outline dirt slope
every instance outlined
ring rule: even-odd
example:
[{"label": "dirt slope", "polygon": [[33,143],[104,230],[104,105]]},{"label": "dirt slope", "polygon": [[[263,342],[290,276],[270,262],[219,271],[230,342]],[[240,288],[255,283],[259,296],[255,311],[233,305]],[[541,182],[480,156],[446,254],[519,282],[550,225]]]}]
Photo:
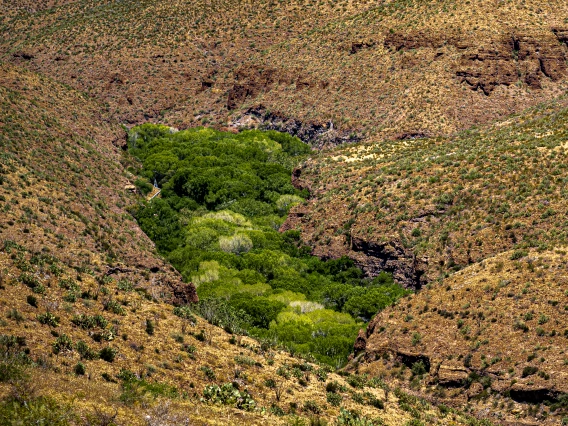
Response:
[{"label": "dirt slope", "polygon": [[289,131],[320,144],[349,141],[368,136],[411,138],[449,133],[498,118],[555,97],[565,89],[567,78],[568,5],[561,1],[543,2],[535,0],[508,2],[485,0],[472,3],[448,1],[382,1],[377,4],[363,0],[335,2],[243,2],[219,0],[205,3],[192,0],[160,1],[138,1],[58,2],[55,8],[47,1],[32,9],[26,2],[13,0],[2,5],[6,12],[1,22],[0,56],[6,60],[18,62],[68,84],[106,103],[115,120],[130,123],[159,119],[179,127],[208,123],[220,127],[231,125],[262,125]]},{"label": "dirt slope", "polygon": [[[368,326],[365,342],[359,342],[361,351],[359,370],[386,377],[435,401],[462,407],[469,406],[474,414],[494,420],[506,420],[514,424],[559,424],[567,412],[566,399],[568,392],[567,348],[568,330],[568,264],[565,250],[540,252],[531,251],[523,258],[510,260],[514,252],[504,253],[463,270],[440,283],[434,284],[395,307],[379,313]],[[422,362],[422,368],[412,367],[418,362]]]},{"label": "dirt slope", "polygon": [[300,228],[307,242],[314,246],[316,254],[324,257],[351,256],[372,274],[384,269],[393,271],[399,281],[415,289],[483,259],[515,248],[521,257],[529,247],[551,248],[567,244],[566,216],[568,212],[566,170],[568,162],[566,98],[529,110],[519,116],[493,126],[463,132],[455,137],[352,145],[315,155],[294,172],[296,184],[311,189],[311,198],[305,205],[294,208],[284,228]]},{"label": "dirt slope", "polygon": [[168,301],[191,302],[191,289],[181,282],[181,277],[157,255],[153,245],[125,209],[136,200],[135,195],[126,190],[130,178],[120,163],[121,150],[114,145],[125,137],[122,128],[111,123],[99,106],[85,96],[57,83],[21,68],[3,64],[0,68],[0,87],[2,103],[0,133],[2,152],[0,173],[1,193],[0,240],[24,245],[39,255],[56,255],[60,260],[79,271],[89,271],[96,276],[125,277]]}]

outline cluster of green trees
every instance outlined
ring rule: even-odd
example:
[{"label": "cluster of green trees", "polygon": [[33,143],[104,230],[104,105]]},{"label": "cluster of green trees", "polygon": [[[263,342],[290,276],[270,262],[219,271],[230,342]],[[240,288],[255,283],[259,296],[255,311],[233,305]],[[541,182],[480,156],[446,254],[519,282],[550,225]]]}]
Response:
[{"label": "cluster of green trees", "polygon": [[133,212],[142,228],[156,244],[158,248],[182,274],[183,278],[196,284],[200,299],[212,302],[206,306],[224,306],[241,315],[247,332],[258,337],[272,339],[294,351],[311,354],[321,361],[336,365],[347,358],[359,329],[377,312],[406,294],[406,290],[394,283],[390,274],[383,273],[374,279],[364,279],[361,271],[347,258],[325,261],[310,255],[310,248],[302,244],[298,231],[277,232],[292,205],[303,202],[307,194],[291,186],[291,169],[311,150],[298,139],[278,132],[245,131],[238,134],[226,133],[204,128],[175,132],[165,126],[146,124],[131,129],[129,136],[129,152],[140,161],[141,168],[133,171],[140,177],[137,186],[144,191],[148,190],[149,182],[157,181],[162,190],[161,197],[141,205]]}]

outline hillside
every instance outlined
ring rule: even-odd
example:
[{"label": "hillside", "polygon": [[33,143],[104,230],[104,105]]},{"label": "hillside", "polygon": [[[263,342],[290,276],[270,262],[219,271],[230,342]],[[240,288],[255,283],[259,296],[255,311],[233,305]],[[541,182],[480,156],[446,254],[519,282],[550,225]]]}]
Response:
[{"label": "hillside", "polygon": [[351,367],[384,378],[433,401],[469,407],[472,413],[508,424],[556,424],[566,417],[566,335],[568,327],[566,300],[566,224],[568,191],[566,186],[567,122],[566,98],[560,98],[488,127],[474,128],[449,138],[357,144],[315,154],[294,171],[295,186],[310,189],[311,199],[293,208],[282,230],[299,229],[316,254],[324,258],[351,257],[370,274],[391,270],[397,281],[422,291],[377,314],[354,346],[359,353]]},{"label": "hillside", "polygon": [[273,345],[236,334],[230,334],[195,315],[189,307],[175,308],[170,302],[185,303],[195,301],[193,285],[182,284],[179,274],[162,260],[125,208],[144,198],[123,188],[134,177],[124,170],[130,160],[112,144],[124,136],[120,128],[111,124],[98,105],[76,91],[26,70],[3,64],[0,69],[2,161],[0,195],[2,213],[0,240],[0,424],[101,425],[246,424],[322,424],[326,421],[349,425],[356,418],[367,418],[367,424],[401,425],[434,424],[447,425],[478,424],[466,414],[443,407],[439,409],[371,376],[332,373],[330,368],[283,352]]},{"label": "hillside", "polygon": [[[568,425],[568,259],[568,4],[564,1],[344,0],[340,1],[142,0],[4,0],[0,10],[0,424],[89,425],[260,424],[326,425]],[[155,181],[162,191],[153,201],[147,196]]]},{"label": "hillside", "polygon": [[190,0],[164,1],[87,1],[42,2],[32,7],[29,2],[12,0],[3,4],[4,12],[1,24],[0,56],[62,81],[104,103],[117,122],[138,123],[150,119],[178,127],[208,124],[220,128],[230,126],[263,126],[291,132],[318,145],[356,140],[366,136],[408,138],[444,135],[518,111],[556,97],[566,88],[567,68],[568,7],[561,1],[545,2],[529,0],[523,2],[475,1],[475,5],[451,0],[423,1],[382,1],[377,4],[363,0],[335,2],[316,1],[264,2],[216,1],[203,3]]},{"label": "hillside", "polygon": [[364,350],[358,358],[358,371],[381,377],[387,382],[411,389],[432,401],[466,408],[470,413],[496,421],[507,421],[511,424],[559,424],[568,412],[568,381],[566,343],[568,337],[567,268],[566,250],[559,249],[555,251],[529,251],[525,257],[513,260],[515,252],[507,252],[470,266],[441,282],[429,286],[395,308],[385,310],[377,315],[367,329],[366,342],[359,341],[359,350]]},{"label": "hillside", "polygon": [[566,179],[567,155],[566,98],[528,110],[520,115],[489,127],[473,128],[454,137],[351,145],[314,155],[294,172],[296,186],[310,189],[311,198],[303,205],[294,208],[283,229],[301,229],[304,240],[315,247],[315,254],[325,257],[348,255],[359,262],[370,274],[385,270],[394,272],[396,278],[410,287],[419,288],[425,283],[444,278],[447,274],[502,252],[515,249],[515,256],[522,257],[528,248],[549,249],[566,244],[567,183]]}]

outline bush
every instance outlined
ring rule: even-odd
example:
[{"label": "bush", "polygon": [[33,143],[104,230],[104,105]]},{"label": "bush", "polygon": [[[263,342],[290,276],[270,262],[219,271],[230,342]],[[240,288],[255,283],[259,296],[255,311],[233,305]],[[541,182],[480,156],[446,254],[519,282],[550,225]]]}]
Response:
[{"label": "bush", "polygon": [[126,315],[126,313],[122,306],[121,306],[116,300],[110,299],[103,301],[103,306],[104,310],[120,315]]},{"label": "bush", "polygon": [[99,354],[88,346],[84,341],[81,340],[76,343],[75,348],[80,355],[81,359],[90,360],[94,360],[99,358]]},{"label": "bush", "polygon": [[524,378],[528,376],[532,375],[538,372],[538,368],[534,366],[527,366],[523,368],[522,375],[520,375]]},{"label": "bush", "polygon": [[74,370],[75,374],[80,375],[84,375],[86,371],[86,368],[84,364],[80,362],[79,362],[75,365]]},{"label": "bush", "polygon": [[114,348],[108,346],[104,348],[99,352],[99,357],[104,360],[110,363],[112,363],[114,360],[116,356],[118,351]]},{"label": "bush", "polygon": [[331,405],[336,407],[340,405],[342,401],[342,396],[336,393],[332,392],[327,392],[327,402]]},{"label": "bush", "polygon": [[56,355],[62,352],[71,351],[73,350],[73,347],[71,339],[65,334],[61,334],[56,340],[53,344],[53,351]]},{"label": "bush", "polygon": [[42,324],[48,325],[52,327],[57,327],[59,324],[60,318],[56,316],[49,312],[46,312],[46,313],[38,315],[37,317],[38,321]]},{"label": "bush", "polygon": [[151,336],[154,335],[155,328],[154,323],[151,319],[146,319],[145,325],[146,323],[145,329],[146,333]]},{"label": "bush", "polygon": [[205,400],[226,405],[233,405],[240,409],[251,411],[255,409],[256,403],[247,390],[240,391],[234,387],[232,383],[225,383],[220,387],[217,385],[209,385],[204,388],[203,395]]},{"label": "bush", "polygon": [[70,320],[73,324],[87,330],[99,327],[98,328],[104,329],[108,325],[108,321],[101,315],[89,316],[90,315],[79,314],[81,315],[76,315]]}]

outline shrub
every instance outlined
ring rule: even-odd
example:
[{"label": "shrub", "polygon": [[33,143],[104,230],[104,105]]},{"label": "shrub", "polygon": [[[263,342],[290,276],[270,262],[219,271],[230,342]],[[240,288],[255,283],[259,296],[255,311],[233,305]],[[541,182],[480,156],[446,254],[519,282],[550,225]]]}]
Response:
[{"label": "shrub", "polygon": [[216,376],[215,373],[210,367],[206,366],[201,366],[200,369],[205,375],[207,379],[211,380],[215,380]]},{"label": "shrub", "polygon": [[129,292],[134,290],[134,288],[133,284],[129,281],[125,279],[123,279],[118,281],[117,286],[118,289],[127,292]]},{"label": "shrub", "polygon": [[314,414],[319,414],[321,411],[321,409],[315,401],[311,400],[308,400],[304,402],[304,408],[303,406],[304,411],[313,413]]},{"label": "shrub", "polygon": [[108,346],[104,348],[99,352],[99,357],[104,360],[110,363],[113,362],[116,356],[118,351],[114,348]]},{"label": "shrub", "polygon": [[341,395],[333,392],[327,392],[327,402],[331,405],[336,407],[340,405],[343,399]]},{"label": "shrub", "polygon": [[81,340],[76,343],[75,348],[80,355],[81,359],[90,360],[94,360],[99,358],[99,354],[88,346],[84,341]]},{"label": "shrub", "polygon": [[103,301],[103,306],[104,310],[120,315],[126,315],[126,313],[122,306],[115,300],[111,299],[110,299]]},{"label": "shrub", "polygon": [[76,315],[70,320],[73,324],[80,327],[84,329],[92,329],[98,327],[104,329],[108,325],[108,321],[101,315],[89,316],[90,315],[79,314],[81,315]]},{"label": "shrub", "polygon": [[46,312],[46,313],[38,315],[37,317],[38,321],[42,324],[51,326],[52,327],[57,327],[59,324],[60,318],[56,316],[49,312]]},{"label": "shrub", "polygon": [[426,368],[423,361],[418,361],[413,364],[411,369],[414,376],[421,376],[426,373]]},{"label": "shrub", "polygon": [[521,375],[523,378],[534,374],[538,372],[538,368],[534,366],[528,366],[524,367]]},{"label": "shrub", "polygon": [[86,371],[86,368],[84,364],[80,362],[79,362],[75,365],[74,370],[75,374],[80,375],[84,375]]},{"label": "shrub", "polygon": [[67,351],[72,351],[73,349],[72,341],[71,340],[66,334],[61,334],[56,340],[53,344],[53,352],[56,354]]},{"label": "shrub", "polygon": [[38,306],[38,302],[36,297],[32,295],[28,295],[26,299],[27,303],[32,306],[37,308]]},{"label": "shrub", "polygon": [[422,338],[421,334],[417,332],[412,335],[412,342],[411,342],[413,346],[415,346],[419,344],[421,342]]},{"label": "shrub", "polygon": [[150,319],[146,319],[145,325],[146,323],[145,329],[146,333],[151,336],[154,335],[155,327],[154,322]]},{"label": "shrub", "polygon": [[203,395],[205,400],[226,405],[233,405],[240,409],[251,411],[256,407],[255,401],[247,391],[240,391],[234,387],[232,383],[226,383],[221,386],[215,385],[209,385],[204,388]]}]

